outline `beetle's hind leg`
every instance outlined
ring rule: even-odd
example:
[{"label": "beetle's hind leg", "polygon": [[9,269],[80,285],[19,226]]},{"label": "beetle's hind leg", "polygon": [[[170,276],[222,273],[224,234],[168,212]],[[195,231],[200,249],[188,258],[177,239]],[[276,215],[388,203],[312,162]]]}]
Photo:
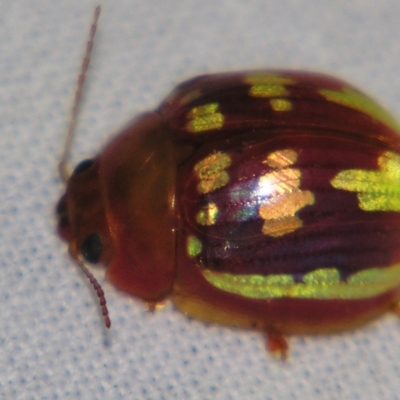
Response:
[{"label": "beetle's hind leg", "polygon": [[272,332],[266,332],[266,346],[268,351],[277,358],[283,361],[287,359],[289,348],[288,342],[283,334],[274,331]]}]

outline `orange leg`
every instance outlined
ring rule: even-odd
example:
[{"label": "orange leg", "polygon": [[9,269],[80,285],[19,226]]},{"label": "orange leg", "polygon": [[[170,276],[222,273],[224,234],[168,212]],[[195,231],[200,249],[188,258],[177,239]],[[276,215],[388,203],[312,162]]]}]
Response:
[{"label": "orange leg", "polygon": [[283,361],[285,361],[287,357],[289,348],[287,341],[283,335],[279,333],[275,332],[267,332],[267,343],[266,341],[267,350],[271,353],[277,358]]},{"label": "orange leg", "polygon": [[400,316],[400,302],[397,302],[393,304],[392,310],[399,318]]}]

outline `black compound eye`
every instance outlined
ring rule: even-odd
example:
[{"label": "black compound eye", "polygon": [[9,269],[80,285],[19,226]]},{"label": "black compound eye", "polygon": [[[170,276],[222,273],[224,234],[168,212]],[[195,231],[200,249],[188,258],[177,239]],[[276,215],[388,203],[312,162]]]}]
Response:
[{"label": "black compound eye", "polygon": [[86,159],[77,164],[72,174],[72,176],[74,176],[83,172],[90,168],[93,164],[93,160],[91,159]]},{"label": "black compound eye", "polygon": [[102,251],[102,242],[100,237],[97,233],[93,233],[86,237],[83,242],[80,248],[80,251],[85,260],[90,263],[97,263],[100,259]]}]

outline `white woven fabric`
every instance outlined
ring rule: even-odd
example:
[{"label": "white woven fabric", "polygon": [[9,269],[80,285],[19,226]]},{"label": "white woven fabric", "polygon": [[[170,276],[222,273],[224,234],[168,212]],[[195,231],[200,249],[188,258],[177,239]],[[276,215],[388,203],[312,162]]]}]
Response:
[{"label": "white woven fabric", "polygon": [[[57,176],[57,167],[78,70],[94,4],[86,0],[1,0],[0,7],[0,268],[0,399],[381,399],[400,399],[400,323],[393,317],[387,317],[357,332],[327,337],[295,337],[290,340],[292,350],[290,360],[283,365],[265,352],[263,335],[207,325],[187,318],[169,306],[152,316],[142,304],[118,292],[105,281],[100,269],[97,274],[106,292],[113,324],[111,331],[105,333],[95,298],[80,272],[70,261],[62,244],[55,235],[54,206],[63,188]],[[303,68],[335,73],[364,88],[400,115],[400,32],[399,28],[400,4],[399,0],[289,0],[285,1],[249,0],[146,0],[102,0],[103,8],[90,77],[73,152],[73,163],[96,153],[107,138],[137,113],[154,108],[181,80],[200,73],[272,67]]]}]

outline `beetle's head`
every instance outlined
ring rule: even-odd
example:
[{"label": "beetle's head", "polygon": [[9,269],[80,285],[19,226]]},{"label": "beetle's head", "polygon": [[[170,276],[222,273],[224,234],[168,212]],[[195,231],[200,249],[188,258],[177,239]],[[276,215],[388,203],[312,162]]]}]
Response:
[{"label": "beetle's head", "polygon": [[74,259],[79,259],[94,264],[100,263],[107,264],[112,256],[112,247],[106,216],[106,209],[101,191],[101,186],[99,180],[99,159],[88,159],[79,163],[74,170],[67,183],[66,191],[61,197],[57,205],[56,210],[58,234],[62,239],[68,243],[70,253]]}]

